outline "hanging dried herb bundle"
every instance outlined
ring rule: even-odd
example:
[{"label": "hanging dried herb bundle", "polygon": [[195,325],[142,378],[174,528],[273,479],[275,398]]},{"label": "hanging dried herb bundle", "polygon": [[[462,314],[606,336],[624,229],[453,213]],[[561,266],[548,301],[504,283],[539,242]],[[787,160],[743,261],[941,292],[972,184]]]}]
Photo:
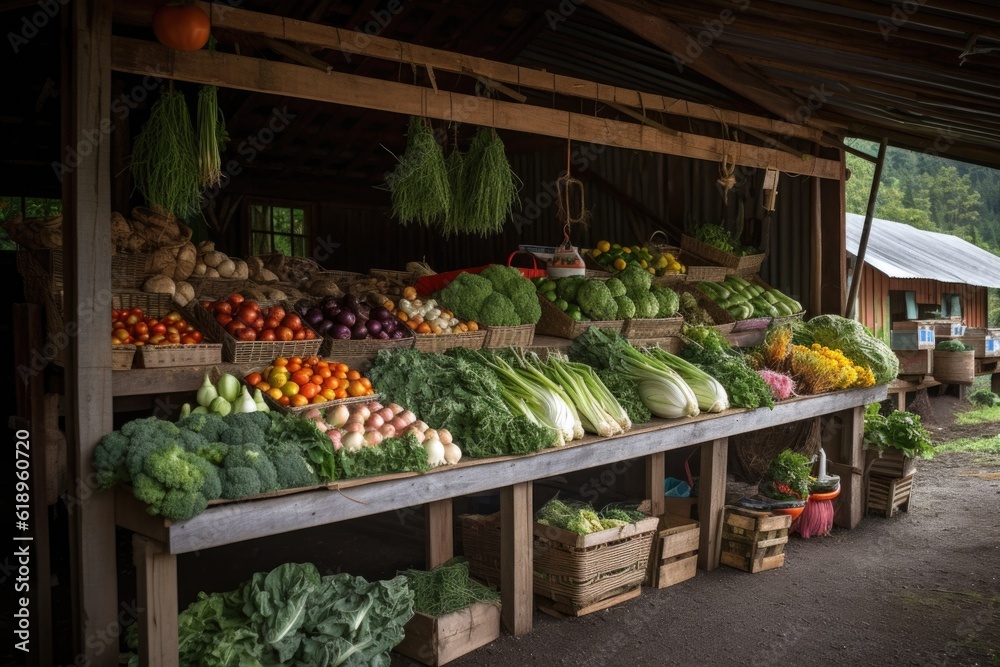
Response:
[{"label": "hanging dried herb bundle", "polygon": [[220,186],[222,178],[221,161],[221,152],[228,142],[228,135],[225,129],[225,121],[217,102],[217,87],[206,85],[199,90],[197,113],[198,137],[197,157],[198,161],[198,184],[203,189]]},{"label": "hanging dried herb bundle", "polygon": [[391,194],[393,215],[404,225],[415,222],[428,226],[437,225],[443,228],[448,224],[452,199],[448,171],[442,150],[429,126],[422,118],[413,116],[409,122],[406,148],[394,171],[387,175],[385,186]]},{"label": "hanging dried herb bundle", "polygon": [[520,185],[519,180],[514,173],[506,156],[503,142],[493,128],[480,128],[477,133],[465,157],[463,186],[460,196],[463,201],[465,213],[461,231],[479,234],[483,237],[500,232],[507,217],[511,214],[514,204],[519,202],[517,195]]},{"label": "hanging dried herb bundle", "polygon": [[194,130],[183,94],[179,91],[169,90],[153,105],[149,120],[145,123],[135,141],[130,163],[130,168],[137,188],[149,207],[172,213],[180,219],[186,218],[199,210],[201,194],[198,181],[198,163]]},{"label": "hanging dried herb bundle", "polygon": [[446,163],[451,199],[449,215],[444,224],[440,226],[440,230],[446,238],[455,233],[466,231],[468,213],[465,199],[462,196],[466,173],[465,154],[457,149],[457,145],[454,149],[446,158]]}]

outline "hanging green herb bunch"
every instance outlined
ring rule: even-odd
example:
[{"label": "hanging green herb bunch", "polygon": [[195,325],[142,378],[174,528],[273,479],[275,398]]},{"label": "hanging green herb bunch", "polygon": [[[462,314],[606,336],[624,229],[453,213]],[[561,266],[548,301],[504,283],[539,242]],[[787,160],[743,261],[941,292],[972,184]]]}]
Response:
[{"label": "hanging green herb bunch", "polygon": [[462,199],[464,206],[464,213],[461,231],[479,234],[483,237],[501,232],[505,221],[511,215],[514,205],[519,202],[517,195],[520,184],[509,163],[502,140],[493,128],[479,128],[465,157],[462,191],[453,195]]},{"label": "hanging green herb bunch", "polygon": [[217,87],[207,85],[200,88],[198,99],[197,114],[198,136],[197,156],[198,166],[198,184],[203,189],[220,186],[222,181],[221,154],[228,142],[229,137],[226,131],[224,117],[218,105]]},{"label": "hanging green herb bunch", "polygon": [[393,172],[387,175],[385,186],[391,194],[393,215],[404,225],[414,222],[427,226],[447,228],[452,200],[448,170],[442,149],[436,140],[433,131],[424,119],[414,116],[410,117],[405,151]]},{"label": "hanging green herb bunch", "polygon": [[150,117],[142,128],[133,145],[130,167],[137,188],[149,207],[171,213],[182,219],[199,211],[201,194],[195,136],[189,112],[183,94],[172,89],[163,93],[158,101],[152,107]]}]

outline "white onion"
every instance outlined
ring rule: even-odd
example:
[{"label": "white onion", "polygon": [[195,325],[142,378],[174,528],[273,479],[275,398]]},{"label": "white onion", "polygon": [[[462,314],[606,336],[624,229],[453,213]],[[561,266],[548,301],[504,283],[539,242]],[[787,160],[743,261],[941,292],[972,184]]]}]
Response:
[{"label": "white onion", "polygon": [[392,410],[394,416],[398,415],[404,411],[403,407],[399,405],[394,403],[390,403],[387,407]]},{"label": "white onion", "polygon": [[452,436],[449,430],[442,428],[443,429],[438,429],[437,434],[443,445],[447,446],[452,444],[453,440]]},{"label": "white onion", "polygon": [[365,444],[364,436],[360,433],[356,432],[351,432],[343,436],[341,442],[344,449],[349,453],[354,453],[359,451]]},{"label": "white onion", "polygon": [[416,420],[418,421],[413,422],[412,426],[418,430],[425,433],[428,428],[427,424],[420,420]]},{"label": "white onion", "polygon": [[425,437],[428,439],[440,439],[437,430],[429,428],[427,428],[424,432]]},{"label": "white onion", "polygon": [[422,443],[427,453],[429,465],[433,467],[441,465],[446,463],[445,456],[444,447],[438,438],[428,438]]},{"label": "white onion", "polygon": [[453,443],[443,444],[444,452],[444,457],[448,465],[453,465],[459,461],[462,457],[462,453],[459,447]]},{"label": "white onion", "polygon": [[383,438],[382,434],[377,431],[370,431],[364,434],[363,438],[367,446],[376,446],[380,444]]},{"label": "white onion", "polygon": [[344,405],[338,405],[327,411],[327,418],[333,426],[338,428],[347,423],[351,416],[348,406]]},{"label": "white onion", "polygon": [[363,421],[367,419],[372,415],[370,409],[365,405],[361,405],[355,412],[354,414],[361,417]]}]

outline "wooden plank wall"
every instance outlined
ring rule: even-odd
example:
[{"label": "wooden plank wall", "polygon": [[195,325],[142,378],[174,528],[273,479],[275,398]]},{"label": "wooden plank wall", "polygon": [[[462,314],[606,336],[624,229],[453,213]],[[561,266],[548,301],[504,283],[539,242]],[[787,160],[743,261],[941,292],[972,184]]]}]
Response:
[{"label": "wooden plank wall", "polygon": [[863,271],[861,288],[859,292],[858,314],[861,322],[877,333],[890,327],[889,298],[889,291],[915,291],[917,303],[940,303],[942,293],[961,294],[965,325],[972,327],[985,327],[987,323],[987,288],[953,283],[947,283],[926,279],[908,279],[892,278],[866,264]]}]

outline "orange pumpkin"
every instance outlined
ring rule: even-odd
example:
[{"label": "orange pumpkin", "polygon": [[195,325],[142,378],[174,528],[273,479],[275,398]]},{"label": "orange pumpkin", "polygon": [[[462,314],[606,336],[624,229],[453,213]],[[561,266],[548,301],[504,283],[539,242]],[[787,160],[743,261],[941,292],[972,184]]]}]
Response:
[{"label": "orange pumpkin", "polygon": [[153,22],[154,33],[160,42],[171,49],[186,51],[200,50],[208,42],[210,35],[210,19],[204,11],[195,5],[176,5],[166,4],[159,8],[154,15]]}]

